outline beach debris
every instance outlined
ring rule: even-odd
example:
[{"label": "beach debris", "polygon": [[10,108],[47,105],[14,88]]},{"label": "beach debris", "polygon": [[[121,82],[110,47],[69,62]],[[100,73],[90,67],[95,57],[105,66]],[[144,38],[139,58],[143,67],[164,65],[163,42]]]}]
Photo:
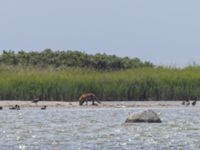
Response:
[{"label": "beach debris", "polygon": [[122,105],[121,108],[126,108],[128,106]]},{"label": "beach debris", "polygon": [[10,110],[20,110],[20,106],[16,104],[17,105],[9,107]]},{"label": "beach debris", "polygon": [[41,110],[44,110],[48,107],[45,105],[41,107]]},{"label": "beach debris", "polygon": [[92,105],[96,105],[95,102],[96,101],[100,104],[101,103],[98,98],[97,98],[95,94],[91,93],[84,93],[86,94],[82,94],[79,99],[79,105],[83,105],[83,104],[85,101],[88,106],[88,101],[92,101]]},{"label": "beach debris", "polygon": [[125,123],[160,123],[162,122],[158,115],[154,111],[150,110],[145,110],[147,111],[144,111],[140,113],[129,115],[130,116],[126,119]]}]

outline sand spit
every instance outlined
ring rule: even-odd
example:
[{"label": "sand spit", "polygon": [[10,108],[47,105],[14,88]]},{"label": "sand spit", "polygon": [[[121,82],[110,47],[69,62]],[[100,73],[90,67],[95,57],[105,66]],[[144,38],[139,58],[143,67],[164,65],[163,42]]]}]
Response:
[{"label": "sand spit", "polygon": [[185,106],[181,104],[183,102],[179,101],[103,101],[101,104],[93,106],[89,101],[89,105],[87,105],[79,106],[78,102],[74,102],[48,101],[40,101],[37,103],[33,103],[30,101],[18,101],[14,100],[14,101],[3,100],[1,101],[0,102],[0,106],[5,107],[9,107],[14,105],[18,105],[22,108],[27,107],[27,108],[36,107],[41,107],[45,105],[48,107],[65,108],[105,108],[145,108],[161,108],[186,107],[199,107],[200,105],[197,101],[197,106]]}]

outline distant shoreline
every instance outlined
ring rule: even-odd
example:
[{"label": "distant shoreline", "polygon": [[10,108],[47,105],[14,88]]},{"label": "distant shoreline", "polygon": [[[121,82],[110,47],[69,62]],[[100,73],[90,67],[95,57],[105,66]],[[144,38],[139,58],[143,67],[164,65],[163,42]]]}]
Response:
[{"label": "distant shoreline", "polygon": [[17,104],[18,105],[22,108],[37,108],[41,107],[45,105],[48,107],[57,108],[92,108],[96,109],[101,108],[165,108],[184,107],[199,107],[198,101],[196,106],[185,106],[181,104],[181,101],[103,101],[101,105],[100,103],[98,106],[92,106],[90,101],[88,105],[79,106],[78,101],[76,102],[70,102],[52,101],[41,101],[36,104],[31,102],[32,101],[15,101],[1,100],[0,102],[0,106],[5,107],[3,108],[8,108]]}]

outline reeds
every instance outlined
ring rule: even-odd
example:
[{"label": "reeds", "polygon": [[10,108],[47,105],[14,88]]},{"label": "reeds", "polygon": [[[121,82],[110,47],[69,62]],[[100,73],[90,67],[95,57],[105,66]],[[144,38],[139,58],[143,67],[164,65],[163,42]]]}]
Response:
[{"label": "reeds", "polygon": [[91,92],[95,93],[101,100],[175,100],[185,99],[197,96],[200,97],[200,68],[196,67],[191,67],[183,69],[165,68],[139,68],[130,70],[116,71],[104,72],[100,71],[76,69],[71,68],[63,70],[56,70],[52,68],[41,69],[29,67],[24,68],[20,67],[15,68],[6,66],[0,66],[0,100],[29,100],[40,96],[44,100],[73,101],[77,100],[82,93]]}]

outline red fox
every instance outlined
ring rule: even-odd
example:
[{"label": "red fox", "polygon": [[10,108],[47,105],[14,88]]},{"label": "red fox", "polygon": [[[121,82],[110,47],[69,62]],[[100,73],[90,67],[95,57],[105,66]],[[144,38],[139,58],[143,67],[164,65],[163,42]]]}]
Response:
[{"label": "red fox", "polygon": [[79,105],[83,105],[83,104],[85,101],[88,106],[88,101],[92,101],[92,105],[95,105],[95,103],[93,102],[98,101],[96,102],[101,103],[95,95],[96,94],[90,93],[86,93],[82,95],[81,96],[79,99]]}]

